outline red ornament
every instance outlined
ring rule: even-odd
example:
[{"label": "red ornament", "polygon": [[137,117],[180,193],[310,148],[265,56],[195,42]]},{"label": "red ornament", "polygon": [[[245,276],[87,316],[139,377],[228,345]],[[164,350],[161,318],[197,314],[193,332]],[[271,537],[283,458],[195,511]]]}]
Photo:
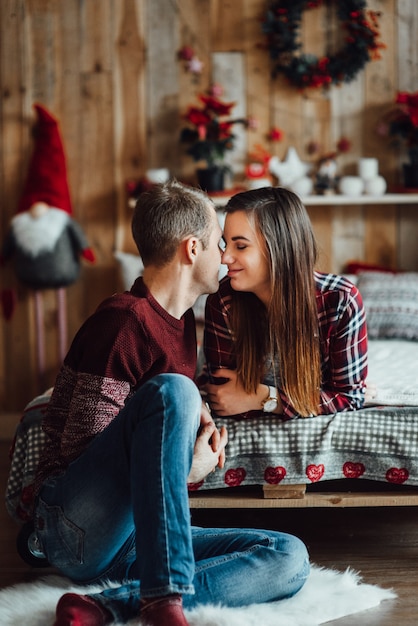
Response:
[{"label": "red ornament", "polygon": [[275,142],[279,142],[283,139],[284,135],[283,131],[277,127],[273,127],[270,131],[268,135],[269,140]]},{"label": "red ornament", "polygon": [[338,142],[337,144],[337,148],[340,153],[344,153],[348,152],[351,148],[351,143],[346,137],[342,137]]},{"label": "red ornament", "polygon": [[194,58],[195,54],[194,49],[189,46],[186,45],[181,48],[178,52],[178,57],[180,60],[191,61],[193,57]]}]

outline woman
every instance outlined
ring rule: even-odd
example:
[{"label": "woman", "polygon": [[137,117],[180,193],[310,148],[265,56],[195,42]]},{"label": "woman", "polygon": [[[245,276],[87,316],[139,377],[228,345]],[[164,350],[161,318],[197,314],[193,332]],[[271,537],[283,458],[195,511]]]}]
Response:
[{"label": "woman", "polygon": [[253,411],[277,414],[285,418],[306,417],[362,408],[365,398],[367,367],[367,337],[365,313],[360,293],[354,285],[343,277],[315,271],[317,248],[310,221],[305,208],[297,195],[283,188],[267,187],[237,194],[229,200],[226,209],[222,263],[228,265],[228,274],[221,282],[217,293],[209,296],[206,307],[204,346],[209,378],[205,388],[207,399],[213,411],[220,416],[246,416]]}]

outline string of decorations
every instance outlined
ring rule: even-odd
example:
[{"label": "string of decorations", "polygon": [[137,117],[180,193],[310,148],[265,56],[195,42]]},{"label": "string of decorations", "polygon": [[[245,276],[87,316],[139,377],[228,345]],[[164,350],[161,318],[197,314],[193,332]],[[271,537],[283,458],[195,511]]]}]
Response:
[{"label": "string of decorations", "polygon": [[276,0],[271,3],[261,27],[267,38],[267,44],[273,64],[273,78],[282,73],[291,84],[299,88],[327,88],[333,85],[351,82],[370,60],[380,59],[380,50],[386,46],[379,41],[378,12],[366,10],[366,2],[362,0],[333,0],[337,5],[337,17],[341,21],[345,34],[343,38],[344,44],[336,53],[321,57],[301,51],[300,36],[301,21],[304,10],[317,8],[323,4],[323,0]]}]

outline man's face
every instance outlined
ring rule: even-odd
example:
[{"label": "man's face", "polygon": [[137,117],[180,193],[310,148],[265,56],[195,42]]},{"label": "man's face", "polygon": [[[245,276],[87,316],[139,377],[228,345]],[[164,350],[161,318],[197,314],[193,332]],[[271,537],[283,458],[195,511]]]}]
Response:
[{"label": "man's face", "polygon": [[221,250],[219,246],[222,236],[222,232],[215,209],[211,208],[211,214],[212,228],[208,245],[206,249],[201,248],[196,268],[196,280],[201,288],[201,294],[213,293],[217,291],[219,283],[219,271],[221,259]]}]

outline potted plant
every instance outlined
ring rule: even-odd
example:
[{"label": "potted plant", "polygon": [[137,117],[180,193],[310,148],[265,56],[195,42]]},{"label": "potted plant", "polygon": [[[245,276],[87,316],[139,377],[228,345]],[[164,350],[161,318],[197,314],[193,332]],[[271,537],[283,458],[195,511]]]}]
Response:
[{"label": "potted plant", "polygon": [[406,188],[418,188],[418,93],[398,92],[395,102],[397,106],[387,116],[380,130],[381,134],[398,137],[405,146],[409,157],[409,162],[403,164],[404,184]]},{"label": "potted plant", "polygon": [[232,130],[233,124],[242,124],[248,127],[248,120],[241,118],[231,118],[230,115],[235,103],[225,103],[220,98],[220,89],[213,87],[209,94],[199,94],[198,97],[203,106],[190,106],[183,118],[189,123],[181,132],[180,142],[188,145],[187,153],[193,157],[194,161],[203,164],[196,170],[199,186],[208,192],[224,190],[224,179],[228,166],[224,164],[225,153],[234,147],[234,137]]}]

